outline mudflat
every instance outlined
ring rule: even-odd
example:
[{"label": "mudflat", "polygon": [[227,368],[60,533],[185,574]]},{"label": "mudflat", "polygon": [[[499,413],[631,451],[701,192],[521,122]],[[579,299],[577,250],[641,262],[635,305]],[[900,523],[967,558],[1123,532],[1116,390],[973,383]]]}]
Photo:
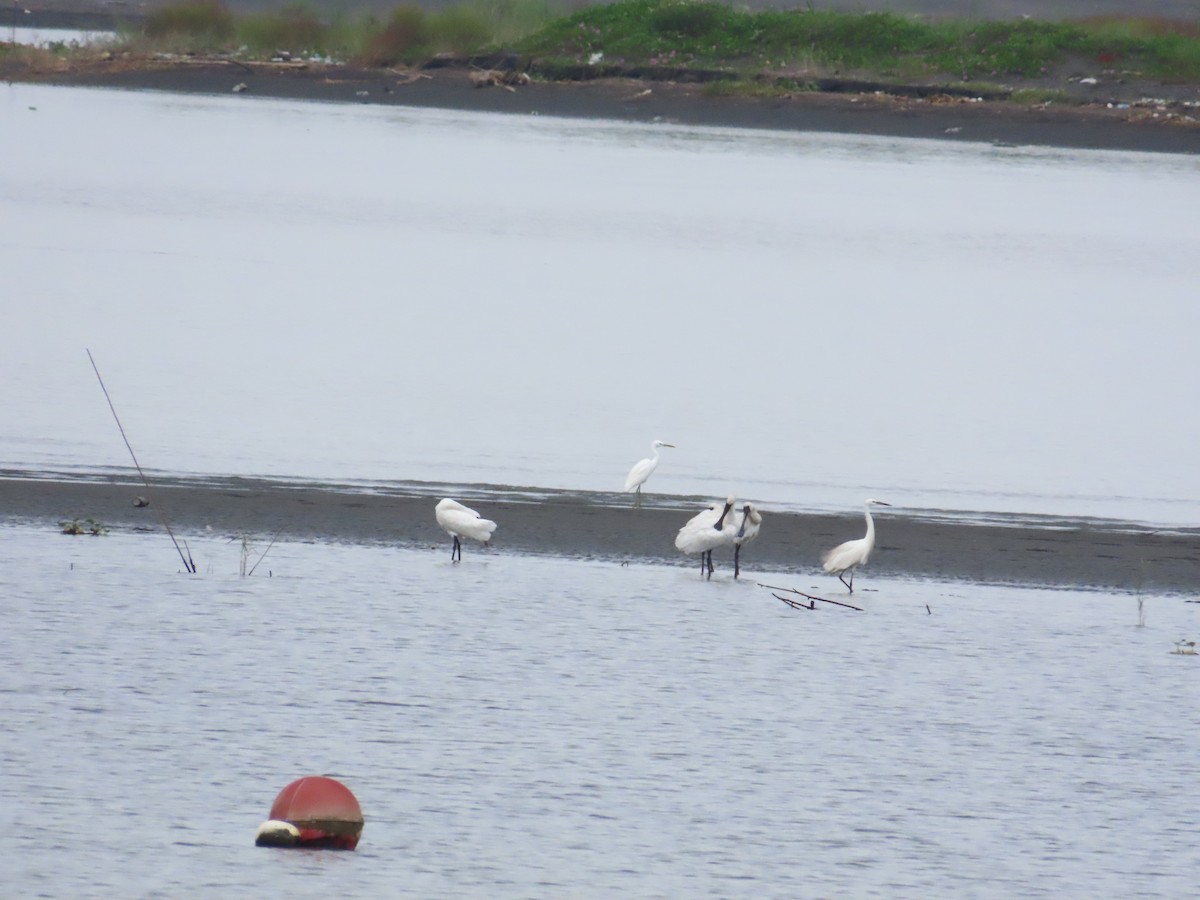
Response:
[{"label": "mudflat", "polygon": [[[490,548],[469,543],[464,555],[516,553],[698,567],[698,559],[681,555],[672,545],[678,528],[714,498],[650,495],[641,509],[632,507],[632,495],[402,482],[369,487],[243,477],[155,477],[149,491],[134,476],[37,478],[10,471],[0,476],[0,520],[59,531],[59,521],[93,519],[113,531],[140,532],[163,543],[164,564],[179,564],[162,520],[179,536],[212,535],[268,540],[343,542],[426,549],[431,553],[450,554],[450,540],[434,522],[434,503],[451,494],[500,524]],[[878,543],[868,566],[861,571],[856,586],[869,586],[871,573],[908,578],[1188,595],[1200,592],[1200,529],[1162,530],[1112,521],[1017,517],[978,520],[893,508],[876,516]],[[761,536],[742,553],[742,578],[754,580],[756,571],[787,572],[790,588],[845,591],[835,578],[820,571],[821,551],[864,534],[863,514],[828,515],[773,510],[766,506]],[[730,577],[732,550],[715,553],[719,577]],[[135,506],[138,496],[150,500],[149,506]],[[94,538],[63,536],[63,541]]]},{"label": "mudflat", "polygon": [[602,78],[580,81],[536,81],[519,85],[478,86],[477,68],[449,66],[412,72],[294,63],[246,63],[209,59],[107,60],[42,71],[0,65],[0,78],[31,83],[314,101],[676,124],[705,127],[733,127],[920,138],[1004,145],[1183,153],[1200,153],[1200,116],[1146,101],[1024,105],[1009,101],[943,95],[911,96],[873,91],[862,85],[775,97],[727,96],[712,93],[705,84],[636,78]]}]

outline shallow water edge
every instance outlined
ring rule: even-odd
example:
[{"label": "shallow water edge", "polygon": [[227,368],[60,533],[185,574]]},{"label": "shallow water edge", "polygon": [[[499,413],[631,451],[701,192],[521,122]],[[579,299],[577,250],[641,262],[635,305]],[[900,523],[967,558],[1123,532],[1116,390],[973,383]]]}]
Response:
[{"label": "shallow water edge", "polygon": [[[467,546],[466,555],[515,553],[688,566],[697,564],[672,546],[677,528],[713,498],[651,495],[636,509],[630,495],[496,486],[398,482],[364,485],[224,476],[154,475],[149,492],[135,475],[67,475],[11,471],[0,474],[0,520],[54,524],[62,520],[93,519],[114,531],[145,532],[162,538],[165,554],[173,554],[161,518],[180,534],[220,534],[284,540],[389,545],[449,552],[449,541],[434,522],[433,505],[444,495],[464,500],[500,525],[491,547]],[[991,515],[976,517],[926,510],[891,509],[877,516],[878,544],[860,578],[872,572],[895,577],[1128,592],[1192,593],[1200,590],[1200,529],[1164,529],[1113,520]],[[822,550],[863,534],[863,519],[859,511],[837,515],[765,506],[762,536],[742,552],[743,578],[753,579],[756,567],[800,575],[804,584],[842,588],[818,567]],[[729,571],[731,551],[716,552],[718,570]],[[137,497],[148,497],[150,506],[134,506]]]}]

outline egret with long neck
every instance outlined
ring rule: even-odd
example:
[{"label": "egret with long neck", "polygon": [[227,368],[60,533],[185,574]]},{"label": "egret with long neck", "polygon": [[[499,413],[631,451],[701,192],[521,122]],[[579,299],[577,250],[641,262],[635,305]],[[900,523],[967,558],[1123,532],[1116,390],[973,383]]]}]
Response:
[{"label": "egret with long neck", "polygon": [[660,460],[660,447],[675,447],[671,444],[657,439],[652,442],[652,457],[641,460],[634,465],[627,476],[624,487],[624,492],[636,491],[635,506],[639,506],[641,502],[641,492],[642,486],[656,469]]},{"label": "egret with long neck", "polygon": [[[890,504],[874,499],[867,499],[865,505],[865,517],[867,529],[864,538],[848,541],[826,552],[823,556],[823,568],[826,573],[836,574],[849,591],[853,593],[854,570],[860,565],[866,564],[875,545],[875,527],[871,512],[871,505],[890,506]],[[844,574],[850,572],[850,582],[846,581]]]}]

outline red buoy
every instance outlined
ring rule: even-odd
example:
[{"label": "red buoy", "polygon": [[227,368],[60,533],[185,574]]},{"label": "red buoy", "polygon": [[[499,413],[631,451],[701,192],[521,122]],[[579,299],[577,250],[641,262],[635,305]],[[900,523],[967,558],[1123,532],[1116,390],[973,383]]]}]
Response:
[{"label": "red buoy", "polygon": [[336,780],[322,776],[307,776],[292,782],[279,793],[270,809],[270,821],[263,823],[256,836],[257,846],[289,846],[354,850],[359,840],[364,822],[359,803],[350,790]]}]

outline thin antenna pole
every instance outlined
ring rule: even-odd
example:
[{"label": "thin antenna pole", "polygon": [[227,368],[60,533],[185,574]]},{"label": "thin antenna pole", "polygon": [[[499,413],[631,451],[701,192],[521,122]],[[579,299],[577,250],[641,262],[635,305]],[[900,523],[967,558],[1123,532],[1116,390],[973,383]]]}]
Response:
[{"label": "thin antenna pole", "polygon": [[[136,469],[148,493],[150,492],[150,485],[139,463],[123,428],[109,394],[89,348],[87,354],[118,428]],[[185,555],[158,504],[154,504],[157,515],[164,528],[170,537],[186,568],[191,573],[196,573],[195,563],[190,559],[190,555]]]}]

